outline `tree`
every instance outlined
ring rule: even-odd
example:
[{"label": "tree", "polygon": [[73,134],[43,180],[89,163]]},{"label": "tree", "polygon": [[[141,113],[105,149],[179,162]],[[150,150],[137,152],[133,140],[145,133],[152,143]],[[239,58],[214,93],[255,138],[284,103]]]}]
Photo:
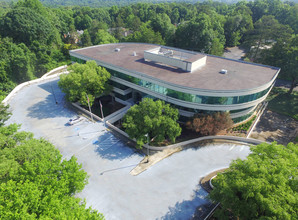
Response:
[{"label": "tree", "polygon": [[0,32],[3,37],[11,37],[16,42],[20,43],[24,43],[28,46],[35,40],[45,44],[49,45],[53,42],[54,38],[54,29],[50,22],[43,16],[35,11],[29,8],[19,7],[21,8],[15,8],[10,11],[5,15],[0,23]]},{"label": "tree", "polygon": [[132,14],[133,15],[129,15],[127,19],[127,27],[134,31],[138,31],[140,26],[141,26],[142,22],[141,22],[140,18]]},{"label": "tree", "polygon": [[148,24],[143,23],[140,27],[139,29],[141,30],[137,31],[136,31],[132,34],[128,36],[125,40],[129,42],[139,42],[146,43],[161,44],[161,45],[165,44],[164,39],[163,41],[161,34],[158,32],[154,32],[149,26],[148,28]]},{"label": "tree", "polygon": [[82,203],[80,199],[72,197],[76,193],[82,191],[87,182],[87,174],[77,162],[75,156],[68,160],[63,160],[62,156],[56,148],[48,142],[42,139],[38,140],[33,138],[33,134],[26,132],[18,132],[18,125],[13,124],[6,127],[0,127],[0,153],[1,157],[0,164],[0,216],[4,219],[17,219],[22,218],[29,219],[38,218],[42,219],[65,218],[65,216],[72,219],[103,219],[102,214],[90,209],[85,209],[85,202]]},{"label": "tree", "polygon": [[258,59],[259,53],[261,48],[265,45],[272,45],[273,43],[279,39],[283,39],[285,40],[290,38],[293,31],[292,29],[285,25],[280,24],[274,17],[275,16],[263,16],[262,18],[255,23],[255,29],[247,33],[245,43],[250,45],[254,47],[254,49],[251,56],[253,60]]},{"label": "tree", "polygon": [[[13,40],[8,38],[4,38],[1,40],[0,38],[0,51],[1,49],[0,58],[0,64],[2,67],[2,71],[6,71],[6,77],[14,82],[18,82],[19,83],[33,79],[34,65],[35,61],[35,57],[34,55],[28,48],[24,43],[16,44],[11,41]],[[0,66],[0,70],[1,72],[1,68]]]},{"label": "tree", "polygon": [[108,25],[106,23],[97,21],[98,20],[93,20],[91,26],[88,30],[89,33],[91,38],[92,43],[95,44],[96,35],[99,29],[105,30],[105,32],[108,28]]},{"label": "tree", "polygon": [[0,103],[0,127],[4,125],[4,122],[8,120],[11,114],[8,110],[9,108],[9,106],[6,106],[2,103]]},{"label": "tree", "polygon": [[95,40],[94,44],[103,44],[116,43],[118,42],[117,39],[108,32],[106,30],[100,29],[99,29],[96,34]]},{"label": "tree", "polygon": [[155,16],[151,22],[151,25],[154,31],[157,32],[161,33],[162,37],[167,41],[173,37],[175,31],[175,27],[172,23],[171,25],[171,20],[167,14],[163,13],[164,14],[157,14],[156,17]]},{"label": "tree", "polygon": [[219,174],[213,181],[214,188],[210,194],[210,198],[215,201],[220,202],[222,209],[218,211],[216,215],[221,219],[228,219],[226,215],[229,211],[236,217],[243,219],[298,219],[298,205],[297,201],[298,195],[298,187],[297,171],[298,163],[298,144],[289,143],[287,146],[279,145],[274,142],[270,144],[266,143],[251,147],[251,154],[244,160],[238,159],[232,162],[229,169],[223,173]]},{"label": "tree", "polygon": [[228,16],[228,17],[224,26],[225,31],[226,45],[230,47],[235,46],[240,44],[240,40],[241,40],[245,32],[253,29],[252,16],[251,18],[250,14],[237,14],[233,16]]},{"label": "tree", "polygon": [[95,61],[87,61],[87,64],[80,64],[76,63],[67,69],[71,72],[67,75],[61,75],[58,84],[59,86],[66,95],[66,97],[69,101],[74,102],[79,101],[82,105],[88,106],[87,94],[88,95],[90,104],[92,107],[95,97],[99,96],[106,92],[107,94],[110,90],[110,86],[108,84],[108,80],[110,77],[110,73],[104,68],[97,65]]},{"label": "tree", "polygon": [[87,29],[91,26],[92,20],[89,16],[85,14],[86,15],[81,16],[83,17],[79,16],[75,17],[75,25],[78,30],[83,30]]},{"label": "tree", "polygon": [[194,20],[189,21],[181,24],[178,28],[175,34],[175,42],[177,47],[190,50],[194,50],[206,53],[210,53],[216,55],[220,55],[222,54],[225,42],[224,34],[224,30],[219,21],[212,21],[215,19],[203,13]]},{"label": "tree", "polygon": [[91,46],[92,44],[90,35],[88,31],[89,30],[85,30],[83,34],[81,36],[81,42],[82,46],[86,47],[87,46]]},{"label": "tree", "polygon": [[195,131],[201,134],[202,135],[214,135],[218,133],[220,131],[229,128],[233,125],[233,122],[228,112],[216,112],[215,114],[209,115],[199,116],[201,115],[195,115],[192,120],[187,122],[186,124],[187,128]]},{"label": "tree", "polygon": [[144,98],[143,101],[138,104],[131,107],[126,114],[123,119],[123,126],[126,132],[131,138],[135,138],[137,143],[137,147],[140,148],[147,142],[147,137],[144,135],[148,135],[148,140],[153,140],[157,142],[161,142],[168,138],[173,142],[175,142],[176,137],[181,134],[181,129],[179,125],[176,121],[178,120],[179,114],[178,110],[171,107],[163,101],[159,100],[155,101],[149,98]]},{"label": "tree", "polygon": [[264,64],[281,67],[281,70],[280,77],[284,79],[291,80],[291,85],[290,89],[288,93],[291,94],[294,88],[297,86],[298,82],[298,76],[297,72],[298,66],[298,35],[293,35],[291,39],[289,40],[280,39],[273,45],[271,49],[269,49],[262,51],[260,58],[258,61]]}]

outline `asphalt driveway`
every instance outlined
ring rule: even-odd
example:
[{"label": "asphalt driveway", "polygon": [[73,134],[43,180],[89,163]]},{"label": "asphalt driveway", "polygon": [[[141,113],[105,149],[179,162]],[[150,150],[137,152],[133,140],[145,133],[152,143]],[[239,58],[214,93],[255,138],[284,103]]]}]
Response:
[{"label": "asphalt driveway", "polygon": [[232,160],[238,158],[245,158],[249,153],[248,147],[228,144],[214,145],[198,148],[191,148],[175,154],[168,158],[163,160],[137,176],[132,176],[128,173],[142,160],[144,156],[127,146],[106,129],[102,123],[92,123],[86,119],[82,122],[72,126],[67,126],[66,122],[77,113],[67,108],[64,99],[64,95],[58,88],[56,79],[48,82],[32,85],[24,88],[13,97],[9,102],[13,114],[7,123],[22,123],[22,130],[34,132],[35,137],[43,137],[53,143],[60,151],[64,158],[68,159],[74,154],[90,177],[89,182],[83,191],[76,196],[86,199],[87,205],[103,213],[107,219],[189,219],[194,213],[197,206],[209,203],[206,199],[207,194],[199,185],[200,178],[217,169],[228,167]]}]

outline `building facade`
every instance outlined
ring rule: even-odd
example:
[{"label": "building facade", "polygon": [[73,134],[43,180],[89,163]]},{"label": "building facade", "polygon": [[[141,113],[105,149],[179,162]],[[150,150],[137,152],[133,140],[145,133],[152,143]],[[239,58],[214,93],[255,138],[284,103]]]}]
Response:
[{"label": "building facade", "polygon": [[268,66],[224,58],[186,50],[152,44],[134,43],[119,43],[115,44],[108,44],[89,47],[70,51],[72,61],[82,63],[92,59],[99,65],[106,68],[111,74],[110,82],[113,86],[113,93],[116,98],[124,101],[137,102],[146,97],[163,100],[179,109],[181,120],[186,119],[197,113],[210,113],[220,111],[229,111],[232,118],[235,123],[245,120],[251,116],[258,105],[264,101],[273,86],[280,69],[275,67]]}]

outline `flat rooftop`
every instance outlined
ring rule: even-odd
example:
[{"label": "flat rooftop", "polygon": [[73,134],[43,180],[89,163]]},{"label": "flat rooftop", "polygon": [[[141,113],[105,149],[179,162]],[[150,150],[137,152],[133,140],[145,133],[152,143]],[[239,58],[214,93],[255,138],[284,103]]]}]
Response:
[{"label": "flat rooftop", "polygon": [[[92,60],[95,60],[123,68],[129,71],[135,71],[166,82],[186,87],[208,90],[226,91],[235,90],[243,90],[256,88],[270,82],[278,72],[279,68],[238,61],[189,51],[181,50],[182,52],[195,54],[187,59],[191,59],[203,56],[207,56],[206,64],[192,72],[187,72],[179,68],[154,62],[149,62],[144,60],[144,52],[159,47],[158,45],[137,43],[119,43],[117,44],[107,44],[83,48],[71,51],[71,55],[82,55]],[[220,73],[222,69],[227,70],[227,74]],[[179,50],[181,49],[173,48],[175,50]],[[165,47],[170,49],[170,47]]]}]

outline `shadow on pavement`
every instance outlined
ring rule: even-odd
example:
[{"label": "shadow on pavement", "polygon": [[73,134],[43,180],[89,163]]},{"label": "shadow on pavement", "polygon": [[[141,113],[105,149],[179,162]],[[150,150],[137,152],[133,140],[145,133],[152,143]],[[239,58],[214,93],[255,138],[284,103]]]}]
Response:
[{"label": "shadow on pavement", "polygon": [[29,108],[28,107],[28,112],[30,112],[26,115],[32,118],[43,119],[49,118],[64,117],[69,117],[69,118],[73,117],[73,113],[72,113],[65,108],[64,107],[60,102],[60,104],[56,104],[52,94],[50,94],[42,101],[35,104]]},{"label": "shadow on pavement", "polygon": [[110,160],[122,160],[129,157],[137,152],[132,149],[128,147],[112,134],[110,132],[106,132],[98,138],[98,140],[93,144],[97,145],[95,152],[99,154],[102,158]]},{"label": "shadow on pavement", "polygon": [[100,173],[100,175],[102,175],[108,172],[111,172],[119,170],[128,168],[137,166],[139,164],[133,164],[135,165],[130,165],[126,166],[113,169],[106,170]]},{"label": "shadow on pavement", "polygon": [[55,79],[57,80],[49,81],[48,81],[44,83],[38,85],[38,87],[39,87],[50,93],[54,92],[53,91],[58,93],[62,93],[57,83],[58,83],[59,79]]},{"label": "shadow on pavement", "polygon": [[[195,189],[194,194],[192,197],[192,200],[185,200],[181,202],[177,202],[174,207],[169,207],[169,211],[167,212],[165,216],[164,216],[159,219],[166,220],[185,219],[191,219],[194,215],[196,211],[196,209],[202,206],[202,207],[209,203],[205,198],[208,194],[199,184],[196,191]],[[196,218],[199,219],[201,218]]]}]

